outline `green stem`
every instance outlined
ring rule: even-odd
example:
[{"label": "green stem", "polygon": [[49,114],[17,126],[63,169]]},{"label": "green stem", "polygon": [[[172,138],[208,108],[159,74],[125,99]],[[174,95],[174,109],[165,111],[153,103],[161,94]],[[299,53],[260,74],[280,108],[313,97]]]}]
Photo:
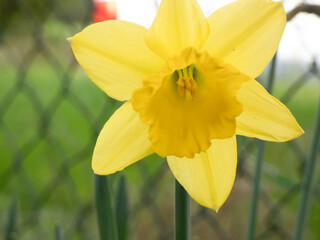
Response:
[{"label": "green stem", "polygon": [[260,183],[262,168],[262,163],[263,161],[265,144],[264,141],[259,140],[257,145],[258,147],[257,157],[256,161],[255,172],[253,180],[253,190],[251,198],[251,202],[249,215],[249,219],[247,233],[246,240],[250,240],[254,239],[254,235],[255,231],[257,214],[258,204],[260,189]]},{"label": "green stem", "polygon": [[301,185],[301,194],[299,204],[298,214],[295,229],[295,233],[293,239],[298,240],[303,239],[303,235],[305,230],[307,220],[308,210],[309,203],[312,190],[312,184],[316,167],[315,168],[316,162],[316,158],[319,146],[320,136],[320,101],[319,99],[318,108],[318,112],[316,121],[314,134],[308,158],[305,166],[303,178]]},{"label": "green stem", "polygon": [[[264,154],[265,145],[264,141],[260,140],[259,140],[257,145],[258,147],[256,163],[254,176],[253,181],[253,190],[251,198],[251,202],[249,216],[247,232],[246,237],[247,240],[252,240],[254,237],[255,232],[257,215],[258,203],[260,191],[260,181],[261,177]],[[275,77],[276,58],[276,54],[272,60],[270,71],[266,88],[269,93],[271,93]]]},{"label": "green stem", "polygon": [[187,192],[185,190],[179,183],[176,179],[175,182],[175,240],[190,240],[190,230],[191,226],[190,217],[190,199]]},{"label": "green stem", "polygon": [[118,238],[116,228],[116,224],[115,217],[114,217],[110,191],[108,183],[107,178],[106,176],[95,175],[95,195],[97,215],[100,235],[100,239],[103,240],[117,240]]}]

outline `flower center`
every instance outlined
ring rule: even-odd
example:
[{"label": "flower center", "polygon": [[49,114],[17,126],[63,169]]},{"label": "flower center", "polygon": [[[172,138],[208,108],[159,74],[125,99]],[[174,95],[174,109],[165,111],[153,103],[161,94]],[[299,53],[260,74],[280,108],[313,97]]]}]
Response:
[{"label": "flower center", "polygon": [[177,70],[179,77],[178,81],[176,82],[178,86],[178,92],[180,96],[185,98],[187,101],[191,101],[195,98],[197,91],[197,84],[195,80],[194,79],[194,65],[191,65],[183,69]]}]

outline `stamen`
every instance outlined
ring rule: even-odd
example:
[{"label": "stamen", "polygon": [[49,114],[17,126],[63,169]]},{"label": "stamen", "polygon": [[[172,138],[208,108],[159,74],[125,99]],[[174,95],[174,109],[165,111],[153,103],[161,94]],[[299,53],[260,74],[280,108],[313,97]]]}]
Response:
[{"label": "stamen", "polygon": [[197,84],[195,80],[194,79],[194,65],[191,65],[183,69],[177,70],[179,77],[178,81],[176,82],[178,86],[178,92],[180,96],[185,98],[188,101],[190,101],[194,99],[196,95],[197,91]]}]

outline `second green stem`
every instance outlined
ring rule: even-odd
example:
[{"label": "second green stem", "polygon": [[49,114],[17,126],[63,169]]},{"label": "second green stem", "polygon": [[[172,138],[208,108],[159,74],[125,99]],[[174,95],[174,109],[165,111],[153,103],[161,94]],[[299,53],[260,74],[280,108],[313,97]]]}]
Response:
[{"label": "second green stem", "polygon": [[175,240],[190,240],[190,230],[191,226],[190,215],[190,198],[185,190],[179,183],[176,179],[175,181]]}]

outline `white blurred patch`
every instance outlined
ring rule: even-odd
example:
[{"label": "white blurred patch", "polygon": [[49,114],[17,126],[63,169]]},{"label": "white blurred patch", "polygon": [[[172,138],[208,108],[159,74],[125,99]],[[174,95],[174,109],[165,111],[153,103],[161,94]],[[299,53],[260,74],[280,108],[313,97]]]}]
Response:
[{"label": "white blurred patch", "polygon": [[[313,57],[320,56],[320,18],[310,14],[301,13],[287,24],[279,49],[279,60],[282,61],[289,61],[288,60],[303,64],[306,63],[310,63]],[[120,19],[136,23],[148,28],[150,27],[155,16],[156,15],[157,7],[160,4],[161,0],[117,0],[118,4],[118,15]],[[236,0],[198,0],[200,6],[206,16],[208,16],[217,9]],[[284,0],[284,5],[286,13],[299,4],[302,0]],[[304,3],[319,4],[320,0],[305,0]]]}]

